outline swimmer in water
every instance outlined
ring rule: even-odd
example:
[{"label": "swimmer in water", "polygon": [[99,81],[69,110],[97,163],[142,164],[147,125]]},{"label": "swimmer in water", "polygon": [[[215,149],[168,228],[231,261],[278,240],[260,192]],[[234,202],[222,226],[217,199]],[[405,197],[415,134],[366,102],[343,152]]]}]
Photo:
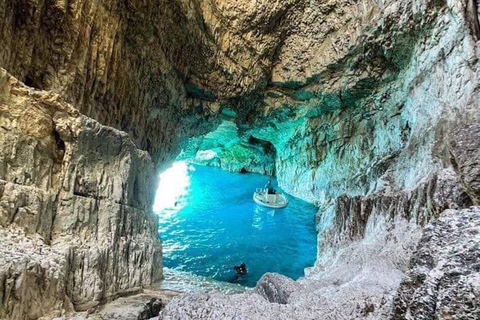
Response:
[{"label": "swimmer in water", "polygon": [[238,275],[243,275],[247,274],[246,264],[244,263],[243,263],[239,266],[234,266],[234,268]]}]

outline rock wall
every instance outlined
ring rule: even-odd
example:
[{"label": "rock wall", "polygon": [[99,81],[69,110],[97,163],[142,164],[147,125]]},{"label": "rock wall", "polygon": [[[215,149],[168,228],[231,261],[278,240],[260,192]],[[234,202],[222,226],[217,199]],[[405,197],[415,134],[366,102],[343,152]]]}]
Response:
[{"label": "rock wall", "polygon": [[[315,266],[307,271],[306,277],[295,284],[268,276],[258,284],[256,293],[230,297],[218,295],[185,295],[177,298],[160,314],[160,319],[220,319],[224,317],[307,319],[405,319],[421,317],[427,319],[476,318],[479,298],[475,265],[479,257],[473,251],[478,245],[479,222],[476,216],[477,207],[461,210],[477,202],[479,119],[480,110],[476,11],[470,1],[365,1],[362,8],[346,5],[339,8],[336,1],[329,3],[332,20],[319,20],[330,28],[328,40],[318,40],[310,33],[317,25],[309,19],[300,37],[295,30],[284,41],[280,50],[282,58],[261,98],[262,104],[256,107],[256,121],[242,127],[246,135],[271,142],[277,151],[276,170],[281,186],[289,192],[318,204],[317,225],[319,232],[319,250]],[[438,252],[436,241],[453,250],[451,254]],[[316,12],[310,7],[310,13],[317,18],[326,12]],[[466,227],[471,237],[459,235]],[[308,65],[302,64],[302,58],[308,59]],[[296,48],[305,49],[300,54]],[[467,301],[463,308],[460,301]]]},{"label": "rock wall", "polygon": [[[13,240],[2,271],[6,292],[27,291],[34,276],[46,283],[37,294],[2,294],[4,313],[17,318],[33,318],[57,308],[81,310],[124,291],[150,283],[160,275],[160,255],[153,218],[148,213],[153,192],[153,168],[145,149],[160,167],[176,155],[181,141],[196,135],[194,151],[215,151],[215,157],[198,160],[232,170],[268,171],[274,166],[280,185],[290,193],[318,204],[319,252],[317,262],[299,286],[267,276],[255,294],[230,297],[197,295],[180,297],[160,317],[184,319],[244,314],[251,318],[274,317],[316,319],[320,313],[327,319],[389,318],[396,289],[409,269],[408,261],[422,235],[422,228],[442,215],[443,210],[479,204],[478,153],[479,89],[478,9],[474,0],[373,0],[285,1],[171,0],[160,2],[133,0],[18,1],[6,0],[0,4],[0,65],[29,86],[49,91],[31,91],[4,75],[2,94],[0,184],[1,205],[0,223],[7,238],[25,238],[30,251],[51,249],[55,267],[46,266],[40,258],[32,259],[34,274],[14,267]],[[400,293],[394,307],[408,315],[414,308],[410,292]],[[45,306],[38,314],[28,315],[34,302]],[[413,287],[401,290],[422,290],[424,284],[417,281]],[[270,289],[282,299],[271,298]],[[219,120],[228,120],[226,128]]]},{"label": "rock wall", "polygon": [[480,207],[474,207],[460,211],[448,210],[437,221],[425,228],[417,249],[411,259],[409,271],[399,287],[395,301],[392,320],[403,319],[475,319],[480,317],[480,311],[478,304],[480,297],[480,273],[478,267],[480,260],[478,252],[480,244],[479,230],[480,218]]},{"label": "rock wall", "polygon": [[268,175],[275,175],[275,169],[276,150],[270,142],[257,139],[252,136],[240,136],[238,126],[232,121],[223,120],[219,126],[213,131],[203,136],[187,139],[183,144],[182,152],[176,159],[204,165],[219,167],[227,171],[243,173],[252,172]]},{"label": "rock wall", "polygon": [[82,115],[57,94],[30,89],[1,69],[0,74],[0,227],[2,234],[2,245],[0,318],[33,319],[62,310],[84,310],[123,293],[138,290],[160,279],[162,272],[161,246],[157,233],[157,221],[151,210],[155,189],[154,166],[148,153],[137,149],[126,133],[104,126]]},{"label": "rock wall", "polygon": [[[478,118],[478,61],[475,35],[469,30],[465,4],[461,1],[414,1],[386,2],[381,9],[371,3],[372,22],[360,41],[350,46],[348,55],[325,68],[335,73],[315,79],[295,90],[281,90],[275,87],[267,88],[265,106],[260,114],[265,116],[261,125],[248,131],[252,136],[272,142],[277,151],[276,171],[281,186],[289,192],[313,202],[326,203],[345,193],[352,195],[365,195],[387,187],[402,189],[413,189],[421,179],[449,165],[449,155],[445,153],[447,134],[455,123]],[[363,83],[361,95],[352,98],[348,86]],[[401,58],[402,64],[392,69],[393,58]],[[376,69],[371,64],[378,64]]]},{"label": "rock wall", "polygon": [[203,114],[210,114],[208,106],[203,106],[203,102],[187,97],[184,81],[190,61],[197,61],[203,49],[196,45],[204,38],[199,30],[199,19],[187,1],[167,1],[159,3],[149,1],[89,0],[71,1],[51,0],[30,0],[26,1],[8,0],[0,3],[0,65],[29,86],[58,93],[82,113],[104,124],[127,132],[139,148],[150,152],[155,162],[161,164],[173,158],[180,140],[192,132],[203,132],[205,124]]}]

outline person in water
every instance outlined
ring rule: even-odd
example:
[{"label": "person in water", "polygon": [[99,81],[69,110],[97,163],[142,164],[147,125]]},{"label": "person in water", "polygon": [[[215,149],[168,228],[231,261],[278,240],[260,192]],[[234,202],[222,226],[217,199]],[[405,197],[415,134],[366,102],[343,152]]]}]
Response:
[{"label": "person in water", "polygon": [[267,185],[266,183],[265,189],[267,189],[268,194],[275,194],[276,192],[272,185],[271,179],[269,179]]},{"label": "person in water", "polygon": [[243,263],[239,266],[234,266],[234,268],[238,275],[243,275],[247,274],[246,264],[242,262]]}]

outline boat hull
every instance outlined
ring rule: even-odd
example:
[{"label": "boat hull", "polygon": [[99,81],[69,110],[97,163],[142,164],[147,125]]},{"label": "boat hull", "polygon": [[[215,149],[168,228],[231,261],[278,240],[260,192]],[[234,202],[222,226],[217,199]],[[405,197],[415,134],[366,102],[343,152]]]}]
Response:
[{"label": "boat hull", "polygon": [[278,199],[275,199],[275,201],[270,201],[267,199],[265,199],[265,195],[262,193],[255,192],[253,195],[253,199],[255,203],[262,206],[275,209],[280,209],[284,208],[288,205],[288,201],[283,194],[270,195],[268,196],[273,196],[280,198],[280,202]]}]

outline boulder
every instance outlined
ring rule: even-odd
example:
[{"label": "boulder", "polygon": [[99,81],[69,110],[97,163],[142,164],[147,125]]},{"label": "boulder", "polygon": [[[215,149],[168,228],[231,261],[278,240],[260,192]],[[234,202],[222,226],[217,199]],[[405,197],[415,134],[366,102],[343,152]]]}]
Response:
[{"label": "boulder", "polygon": [[289,278],[279,274],[271,273],[265,273],[262,277],[258,282],[256,286],[254,291],[269,301],[282,304],[286,304],[291,293],[303,287],[298,283]]}]

